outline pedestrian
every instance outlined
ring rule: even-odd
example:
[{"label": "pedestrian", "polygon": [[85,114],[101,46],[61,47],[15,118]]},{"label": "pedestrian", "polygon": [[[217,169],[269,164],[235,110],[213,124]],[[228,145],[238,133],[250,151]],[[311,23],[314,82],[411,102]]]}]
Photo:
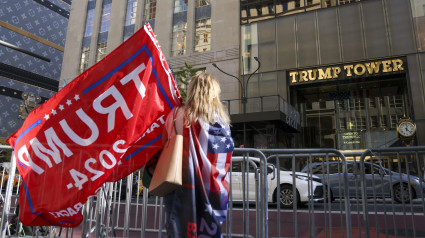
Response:
[{"label": "pedestrian", "polygon": [[[228,204],[229,188],[229,179],[227,174],[234,146],[230,131],[230,119],[220,100],[220,86],[213,76],[207,73],[201,73],[191,78],[188,88],[186,101],[183,106],[172,110],[167,117],[165,127],[162,138],[164,145],[171,132],[175,134],[173,126],[173,118],[176,117],[175,124],[178,134],[183,135],[184,140],[183,147],[183,154],[182,187],[164,197],[167,237],[221,237],[221,224],[226,220]],[[178,111],[174,117],[174,110]]]}]

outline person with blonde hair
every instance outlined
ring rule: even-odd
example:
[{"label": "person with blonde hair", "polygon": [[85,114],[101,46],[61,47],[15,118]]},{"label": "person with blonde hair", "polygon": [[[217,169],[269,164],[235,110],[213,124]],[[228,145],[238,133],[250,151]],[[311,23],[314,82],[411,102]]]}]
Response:
[{"label": "person with blonde hair", "polygon": [[234,146],[230,131],[230,120],[227,112],[220,101],[220,86],[213,76],[207,73],[201,73],[191,78],[188,87],[186,102],[182,107],[174,108],[167,117],[163,135],[163,144],[174,132],[184,136],[183,151],[183,186],[164,197],[166,216],[167,237],[186,237],[193,236],[222,237],[221,230],[221,225],[226,219],[230,186],[227,172],[228,172]]}]

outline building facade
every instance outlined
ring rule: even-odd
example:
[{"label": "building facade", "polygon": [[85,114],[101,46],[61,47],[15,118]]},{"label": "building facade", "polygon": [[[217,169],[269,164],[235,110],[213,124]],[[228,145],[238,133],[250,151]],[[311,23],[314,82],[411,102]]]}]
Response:
[{"label": "building facade", "polygon": [[300,114],[300,133],[294,133],[293,147],[306,148],[334,148],[342,150],[353,150],[384,147],[404,146],[397,133],[397,126],[401,118],[409,117],[416,123],[417,131],[413,145],[425,145],[425,87],[423,58],[424,26],[423,22],[425,1],[420,0],[301,0],[252,1],[246,0],[241,2],[241,56],[245,58],[243,66],[245,75],[255,70],[256,66],[253,57],[258,57],[263,65],[248,85],[248,96],[259,96],[279,94],[293,105]]},{"label": "building facade", "polygon": [[5,140],[20,127],[29,112],[52,96],[58,89],[69,14],[71,2],[58,0],[22,0],[16,1],[0,0],[0,144],[6,144]]},{"label": "building facade", "polygon": [[85,0],[73,4],[65,49],[61,80],[62,87],[84,70],[93,65],[147,22],[151,24],[169,64],[173,71],[179,71],[187,63],[197,69],[211,72],[219,81],[222,88],[222,98],[232,116],[232,132],[236,146],[263,148],[298,148],[325,147],[346,150],[353,150],[377,147],[404,146],[397,134],[397,124],[401,118],[409,117],[416,123],[417,131],[413,145],[424,145],[425,135],[421,132],[425,126],[425,106],[423,66],[424,35],[424,0],[247,0],[233,1],[203,0],[130,0],[124,1],[98,0]]},{"label": "building facade", "polygon": [[195,1],[175,0],[131,0],[123,1],[101,0],[83,0],[73,3],[71,13],[68,31],[68,38],[65,45],[64,64],[61,77],[61,87],[69,82],[86,69],[92,66],[148,22],[152,27],[156,35],[164,55],[173,71],[178,71],[185,66],[185,62],[197,69],[206,70],[216,75],[222,86],[222,98],[231,99],[238,90],[237,83],[230,76],[215,74],[219,71],[213,67],[211,63],[216,63],[233,75],[239,75],[238,67],[239,63],[239,1],[217,1],[199,0]]}]

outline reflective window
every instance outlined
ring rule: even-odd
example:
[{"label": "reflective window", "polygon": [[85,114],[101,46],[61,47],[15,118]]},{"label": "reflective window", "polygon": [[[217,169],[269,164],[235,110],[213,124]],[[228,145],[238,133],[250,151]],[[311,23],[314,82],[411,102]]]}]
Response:
[{"label": "reflective window", "polygon": [[107,44],[107,42],[103,42],[105,43],[100,43],[97,45],[96,58],[96,63],[98,62],[106,56]]},{"label": "reflective window", "polygon": [[282,15],[287,15],[302,12],[314,10],[322,8],[332,7],[347,4],[363,1],[367,0],[241,0],[241,24],[249,23],[274,17]]},{"label": "reflective window", "polygon": [[150,19],[155,19],[156,13],[156,0],[146,0],[145,5],[144,16],[143,21],[152,20]]},{"label": "reflective window", "polygon": [[389,96],[389,106],[393,108],[401,108],[403,105],[402,96],[400,95],[392,95],[394,96]]},{"label": "reflective window", "polygon": [[112,3],[107,4],[103,5],[102,14],[101,22],[100,25],[100,29],[99,33],[100,33],[108,31],[110,22],[111,8]]},{"label": "reflective window", "polygon": [[[342,150],[351,150],[371,148],[389,147],[399,140],[396,130],[399,119],[404,115],[409,115],[410,109],[408,102],[407,84],[405,76],[401,75],[395,80],[382,80],[379,78],[368,77],[368,82],[354,82],[350,84],[329,85],[311,84],[307,87],[302,87],[292,86],[292,102],[297,102],[296,106],[300,113],[301,118],[300,148],[334,148]],[[365,103],[361,103],[369,101],[374,98],[375,104]]]},{"label": "reflective window", "polygon": [[81,73],[85,71],[88,67],[89,58],[90,48],[91,47],[84,47],[82,50],[81,58],[80,63],[80,67],[79,72]]},{"label": "reflective window", "polygon": [[94,17],[95,9],[89,9],[87,15],[86,20],[86,24],[84,36],[85,37],[91,36],[93,28]]},{"label": "reflective window", "polygon": [[380,174],[382,170],[377,166],[372,164],[366,163],[364,164],[365,174],[373,174],[378,175]]},{"label": "reflective window", "polygon": [[200,7],[204,6],[211,5],[210,0],[196,0],[196,7]]},{"label": "reflective window", "polygon": [[177,13],[187,11],[188,5],[187,6],[188,2],[187,0],[175,0],[174,3],[175,3],[174,6],[174,13]]},{"label": "reflective window", "polygon": [[[232,172],[242,172],[242,166],[245,166],[246,166],[246,165],[245,163],[245,165],[241,162],[232,162]],[[260,167],[258,166],[260,165],[254,166],[253,164],[249,163],[249,172],[253,173],[254,171],[255,173],[256,168]],[[245,171],[246,169],[246,167],[245,167]]]},{"label": "reflective window", "polygon": [[[332,162],[328,163],[325,163],[318,165],[313,166],[311,169],[312,174],[320,175],[323,174],[339,174],[343,173],[343,163],[337,162]],[[347,173],[353,173],[355,170],[355,165],[351,163],[347,163]]]},{"label": "reflective window", "polygon": [[187,23],[185,22],[186,23],[181,23],[173,26],[172,41],[172,50],[171,55],[174,56],[184,55],[186,50],[186,39],[187,27]]},{"label": "reflective window", "polygon": [[388,126],[387,119],[387,115],[382,115],[380,118],[381,128],[386,129]]},{"label": "reflective window", "polygon": [[415,23],[416,31],[416,35],[418,50],[421,51],[425,51],[425,0],[410,0],[413,14],[413,18]]},{"label": "reflective window", "polygon": [[370,121],[370,127],[373,128],[378,128],[379,124],[378,126],[378,117],[376,116],[371,116]]},{"label": "reflective window", "polygon": [[398,116],[393,114],[394,115],[390,115],[391,127],[392,128],[396,128],[398,123]]},{"label": "reflective window", "polygon": [[127,6],[126,19],[125,26],[126,24],[126,26],[135,24],[136,18],[137,4],[137,0],[128,0]]},{"label": "reflective window", "polygon": [[200,52],[207,51],[211,49],[211,19],[207,19],[197,20],[195,24],[195,33],[194,52]]},{"label": "reflective window", "polygon": [[241,38],[242,44],[241,48],[242,52],[241,51],[242,61],[242,68],[241,70],[243,74],[247,75],[255,71],[258,64],[257,63],[254,58],[258,56],[258,48],[259,50],[258,43],[258,34],[257,25],[259,25],[255,23],[253,24],[245,25],[241,27]]}]

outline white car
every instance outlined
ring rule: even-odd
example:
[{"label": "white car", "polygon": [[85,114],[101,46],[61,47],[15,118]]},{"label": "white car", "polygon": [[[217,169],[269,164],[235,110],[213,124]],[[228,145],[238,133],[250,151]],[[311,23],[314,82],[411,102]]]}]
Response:
[{"label": "white car", "polygon": [[[277,185],[280,184],[280,197],[281,207],[286,208],[292,208],[294,204],[293,185],[293,175],[292,171],[288,171],[280,170],[280,182],[277,181],[277,170],[274,165],[268,163],[267,170],[267,180],[269,187],[267,197],[268,202],[273,203],[277,203]],[[295,175],[296,193],[297,205],[307,202],[311,199],[314,201],[319,201],[323,200],[323,186],[319,177],[313,175],[309,175],[305,173],[296,172]],[[232,201],[243,201],[242,170],[242,166],[243,156],[234,156],[232,159],[232,171],[231,175],[232,191]],[[245,172],[245,180],[249,185],[248,189],[249,199],[251,202],[256,200],[256,191],[255,187],[256,181],[255,176],[255,172],[259,167],[260,159],[256,157],[249,157],[250,162],[249,165],[249,172],[247,177]],[[314,194],[310,194],[312,190]]]}]

